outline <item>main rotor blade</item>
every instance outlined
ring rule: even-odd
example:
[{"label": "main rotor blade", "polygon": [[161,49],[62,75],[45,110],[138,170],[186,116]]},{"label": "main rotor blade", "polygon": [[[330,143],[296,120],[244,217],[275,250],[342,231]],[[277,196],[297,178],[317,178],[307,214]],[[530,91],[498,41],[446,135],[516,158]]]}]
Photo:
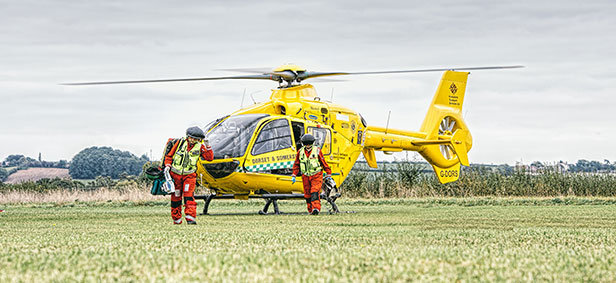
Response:
[{"label": "main rotor blade", "polygon": [[304,80],[310,78],[321,77],[328,76],[345,75],[349,75],[353,73],[341,72],[304,72],[299,74],[298,73],[298,78],[302,80]]},{"label": "main rotor blade", "polygon": [[385,71],[363,72],[358,72],[346,73],[349,75],[377,74],[405,73],[427,72],[444,71],[452,70],[450,71],[481,70],[507,69],[519,68],[523,68],[525,66],[517,65],[513,66],[496,66],[474,67],[469,67],[449,68],[427,69],[403,70]]},{"label": "main rotor blade", "polygon": [[512,66],[495,66],[473,67],[444,68],[430,69],[399,70],[385,71],[358,72],[307,72],[303,74],[300,74],[299,78],[306,79],[316,77],[328,76],[345,75],[361,75],[384,74],[407,73],[429,72],[444,71],[452,70],[455,71],[488,70],[501,69],[507,69],[522,68],[525,66],[517,65]]},{"label": "main rotor blade", "polygon": [[312,82],[345,82],[348,80],[338,79],[321,78],[311,79]]},{"label": "main rotor blade", "polygon": [[273,72],[272,69],[273,68],[262,67],[264,68],[236,68],[220,69],[216,69],[220,71],[237,72],[251,73],[264,74],[268,74]]},{"label": "main rotor blade", "polygon": [[216,77],[187,78],[175,79],[166,79],[144,80],[116,81],[87,82],[79,83],[62,83],[61,85],[94,85],[117,84],[122,84],[145,83],[173,82],[186,81],[214,80],[239,79],[258,79],[271,80],[278,81],[279,77],[275,75],[271,74],[263,74],[261,75],[252,75],[238,76]]}]

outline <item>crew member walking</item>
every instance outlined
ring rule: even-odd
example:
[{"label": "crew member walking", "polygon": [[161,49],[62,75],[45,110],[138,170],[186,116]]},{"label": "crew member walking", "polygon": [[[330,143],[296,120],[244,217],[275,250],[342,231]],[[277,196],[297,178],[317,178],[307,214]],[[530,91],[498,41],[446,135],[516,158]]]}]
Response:
[{"label": "crew member walking", "polygon": [[319,193],[321,189],[323,180],[323,169],[326,172],[328,177],[331,177],[332,172],[325,160],[319,147],[313,145],[315,138],[310,134],[306,134],[301,137],[301,141],[304,146],[299,149],[293,166],[292,183],[295,183],[295,180],[301,169],[304,194],[306,200],[308,212],[313,215],[317,215],[321,209],[320,197]]},{"label": "crew member walking", "polygon": [[181,139],[176,142],[165,157],[164,162],[165,170],[170,170],[170,175],[173,179],[176,190],[171,196],[171,214],[174,224],[182,224],[182,213],[181,209],[183,196],[185,206],[185,216],[187,224],[196,224],[196,209],[197,205],[193,195],[196,185],[196,175],[197,163],[200,157],[208,161],[213,161],[213,152],[207,140],[203,141],[205,136],[203,131],[198,127],[189,127],[186,132],[187,137]]}]

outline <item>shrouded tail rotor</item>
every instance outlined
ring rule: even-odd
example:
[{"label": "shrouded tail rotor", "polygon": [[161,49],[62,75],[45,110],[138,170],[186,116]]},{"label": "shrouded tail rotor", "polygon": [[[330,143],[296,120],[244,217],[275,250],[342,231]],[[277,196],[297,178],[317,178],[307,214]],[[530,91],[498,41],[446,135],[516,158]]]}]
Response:
[{"label": "shrouded tail rotor", "polygon": [[[438,134],[440,136],[449,136],[453,135],[454,129],[456,122],[454,118],[447,116],[440,122]],[[445,159],[450,160],[454,159],[456,154],[452,145],[450,144],[440,144],[440,150],[442,154]]]}]

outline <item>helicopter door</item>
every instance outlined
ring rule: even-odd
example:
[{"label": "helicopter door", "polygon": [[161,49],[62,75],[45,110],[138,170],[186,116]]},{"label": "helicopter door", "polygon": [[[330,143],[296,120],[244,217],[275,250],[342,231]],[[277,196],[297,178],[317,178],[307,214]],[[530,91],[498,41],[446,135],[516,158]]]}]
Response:
[{"label": "helicopter door", "polygon": [[293,121],[291,122],[292,126],[293,133],[295,144],[295,146],[296,150],[302,147],[301,140],[301,138],[304,134],[304,124],[301,122],[297,122]]},{"label": "helicopter door", "polygon": [[315,145],[320,148],[323,155],[330,155],[331,153],[331,141],[332,139],[331,130],[325,128],[315,127],[308,127],[308,133],[313,135],[315,138]]},{"label": "helicopter door", "polygon": [[250,152],[251,153],[245,163],[245,167],[248,172],[253,172],[286,175],[291,175],[296,152],[293,146],[291,128],[288,120],[284,118],[268,121],[260,130]]}]

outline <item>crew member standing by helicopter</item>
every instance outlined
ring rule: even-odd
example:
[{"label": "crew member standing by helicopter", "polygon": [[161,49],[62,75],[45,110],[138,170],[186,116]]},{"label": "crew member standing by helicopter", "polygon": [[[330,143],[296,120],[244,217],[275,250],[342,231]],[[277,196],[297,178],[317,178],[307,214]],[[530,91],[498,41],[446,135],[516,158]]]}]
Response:
[{"label": "crew member standing by helicopter", "polygon": [[193,195],[196,185],[196,175],[197,163],[200,157],[208,161],[213,161],[213,151],[207,140],[203,141],[205,136],[203,131],[198,127],[189,127],[186,132],[187,137],[178,140],[171,149],[165,156],[164,162],[165,170],[170,170],[170,174],[173,179],[176,190],[171,196],[171,214],[174,224],[182,224],[182,213],[181,209],[183,196],[185,206],[185,216],[187,224],[196,224],[196,210],[197,204]]},{"label": "crew member standing by helicopter", "polygon": [[301,137],[301,141],[304,146],[299,149],[293,166],[292,182],[294,184],[301,168],[304,194],[306,200],[308,212],[313,215],[317,215],[321,209],[320,197],[319,193],[321,189],[323,180],[323,169],[327,174],[327,176],[331,178],[331,170],[324,158],[320,148],[313,145],[315,141],[315,137],[310,134],[306,134]]}]

